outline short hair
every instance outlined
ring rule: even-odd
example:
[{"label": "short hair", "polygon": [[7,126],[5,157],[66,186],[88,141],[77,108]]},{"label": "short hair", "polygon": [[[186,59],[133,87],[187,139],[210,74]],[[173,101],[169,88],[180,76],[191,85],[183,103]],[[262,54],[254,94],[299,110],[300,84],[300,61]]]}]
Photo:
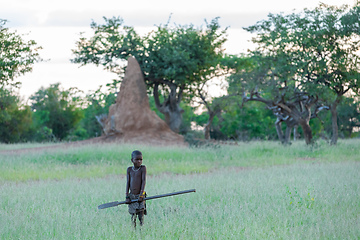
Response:
[{"label": "short hair", "polygon": [[136,156],[141,155],[143,154],[138,150],[134,150],[131,155],[131,159],[134,159]]}]

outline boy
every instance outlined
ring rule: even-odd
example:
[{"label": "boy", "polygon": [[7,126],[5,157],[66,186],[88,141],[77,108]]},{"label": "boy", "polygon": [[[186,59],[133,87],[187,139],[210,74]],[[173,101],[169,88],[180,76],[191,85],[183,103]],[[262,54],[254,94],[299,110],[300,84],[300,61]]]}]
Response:
[{"label": "boy", "polygon": [[[143,159],[141,151],[136,150],[131,153],[131,160],[134,166],[128,167],[127,172],[126,196],[126,201],[129,205],[129,212],[132,216],[131,219],[135,228],[136,226],[136,216],[138,216],[140,222],[140,226],[144,225],[143,224],[144,218],[144,213],[146,216],[146,205],[144,200],[145,196],[146,172],[146,166],[142,164]],[[134,199],[138,199],[138,202],[132,203],[130,201]]]}]

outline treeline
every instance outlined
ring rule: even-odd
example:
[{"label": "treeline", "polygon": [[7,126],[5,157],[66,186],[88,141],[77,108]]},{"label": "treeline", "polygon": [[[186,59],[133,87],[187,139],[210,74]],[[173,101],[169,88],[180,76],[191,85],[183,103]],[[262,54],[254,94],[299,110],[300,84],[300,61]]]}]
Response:
[{"label": "treeline", "polygon": [[[7,106],[1,110],[0,133],[1,141],[5,143],[27,142],[70,141],[83,140],[102,135],[102,129],[97,118],[108,113],[109,106],[115,102],[116,92],[119,88],[119,83],[115,82],[105,88],[100,88],[84,98],[83,94],[75,89],[62,89],[60,84],[54,84],[45,89],[41,89],[29,98],[33,104],[27,105],[22,104],[19,97],[15,93],[7,95],[3,91],[1,97],[1,106]],[[277,140],[278,136],[275,127],[276,117],[263,103],[252,102],[241,107],[236,104],[225,106],[220,113],[215,116],[210,128],[210,139],[221,140],[249,141],[254,140]],[[360,137],[359,132],[353,129],[360,126],[360,118],[359,103],[350,98],[346,98],[339,107],[338,123],[340,128],[339,132],[340,138],[347,138]],[[196,108],[184,103],[180,105],[184,111],[179,133],[188,138],[197,138],[204,139],[204,128],[209,121],[209,115],[206,110],[201,114],[195,114]],[[320,113],[318,117],[311,120],[310,125],[315,137],[330,140],[332,132],[331,114],[328,110]],[[156,108],[153,98],[150,96],[150,106],[163,119],[165,118]],[[296,133],[291,136],[298,139],[302,138],[302,131],[300,127]],[[286,131],[285,124],[282,130]]]},{"label": "treeline", "polygon": [[[124,71],[126,59],[133,55],[139,62],[147,84],[151,108],[167,123],[172,130],[191,138],[245,141],[256,139],[278,139],[286,145],[293,139],[303,138],[308,145],[318,138],[328,139],[331,144],[336,144],[338,137],[348,138],[359,136],[360,120],[359,97],[360,91],[358,50],[360,46],[360,4],[353,7],[346,6],[336,7],[322,4],[317,8],[287,15],[281,14],[269,14],[268,18],[244,29],[255,34],[253,41],[256,49],[245,54],[225,55],[223,45],[227,41],[226,28],[222,30],[217,17],[203,26],[169,24],[161,25],[145,36],[140,36],[132,26],[125,26],[120,17],[104,18],[104,24],[90,23],[93,34],[90,38],[81,37],[73,50],[75,56],[71,61],[76,64],[94,64],[119,75],[119,79],[86,95],[76,88],[63,89],[59,83],[40,89],[30,97],[29,104],[23,104],[16,92],[21,83],[16,82],[16,77],[31,70],[34,63],[41,60],[38,54],[39,48],[35,41],[25,42],[16,34],[5,27],[6,20],[0,23],[0,84],[0,141],[8,143],[32,141],[69,141],[86,139],[102,135],[101,118],[106,117],[110,105],[114,103]],[[209,88],[214,78],[224,78],[226,82],[226,95],[215,98],[210,97]]]}]

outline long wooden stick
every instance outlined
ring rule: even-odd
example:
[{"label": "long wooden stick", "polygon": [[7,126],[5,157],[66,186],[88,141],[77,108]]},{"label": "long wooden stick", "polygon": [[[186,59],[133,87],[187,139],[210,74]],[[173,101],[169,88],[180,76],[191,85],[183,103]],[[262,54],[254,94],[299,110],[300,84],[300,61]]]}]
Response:
[{"label": "long wooden stick", "polygon": [[[144,200],[149,200],[166,197],[171,196],[188,193],[195,192],[196,192],[196,189],[189,189],[191,190],[187,190],[176,192],[164,194],[152,196],[144,198]],[[103,209],[116,206],[123,204],[126,204],[126,201],[122,201],[120,202],[117,201],[113,202],[102,204],[98,206],[98,209]],[[139,202],[137,201],[139,200],[135,199],[130,202],[130,203]]]}]

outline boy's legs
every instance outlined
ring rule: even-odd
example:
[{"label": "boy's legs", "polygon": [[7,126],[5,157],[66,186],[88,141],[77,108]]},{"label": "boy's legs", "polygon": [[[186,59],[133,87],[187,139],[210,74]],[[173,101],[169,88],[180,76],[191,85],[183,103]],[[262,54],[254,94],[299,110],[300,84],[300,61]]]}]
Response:
[{"label": "boy's legs", "polygon": [[136,221],[137,215],[140,222],[140,226],[143,226],[144,222],[144,212],[143,210],[136,213],[137,214],[132,214],[131,216],[131,220],[134,227],[135,229],[136,227]]},{"label": "boy's legs", "polygon": [[136,214],[135,213],[131,215],[131,220],[134,227],[135,229],[136,227]]},{"label": "boy's legs", "polygon": [[140,222],[140,226],[142,226],[144,223],[144,210],[140,210],[137,214]]}]

